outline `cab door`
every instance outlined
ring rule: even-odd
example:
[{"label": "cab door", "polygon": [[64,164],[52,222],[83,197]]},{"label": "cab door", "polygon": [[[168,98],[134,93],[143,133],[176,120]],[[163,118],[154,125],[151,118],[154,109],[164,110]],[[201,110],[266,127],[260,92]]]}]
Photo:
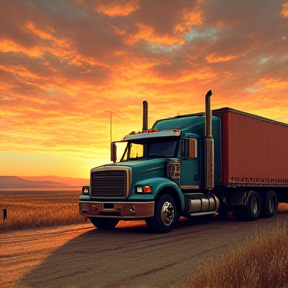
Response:
[{"label": "cab door", "polygon": [[181,157],[180,180],[180,185],[181,189],[198,189],[199,187],[199,174],[198,151],[198,143],[197,139],[191,138],[184,138],[182,141]]}]

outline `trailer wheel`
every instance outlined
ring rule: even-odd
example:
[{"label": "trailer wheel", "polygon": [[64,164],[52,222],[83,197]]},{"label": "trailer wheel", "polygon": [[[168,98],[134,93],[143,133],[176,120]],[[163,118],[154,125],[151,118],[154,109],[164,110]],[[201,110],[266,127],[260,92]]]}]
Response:
[{"label": "trailer wheel", "polygon": [[259,218],[261,210],[261,201],[260,197],[258,193],[254,191],[250,191],[248,196],[246,206],[242,206],[240,209],[236,210],[233,212],[233,216],[236,220],[245,221],[245,220],[248,221],[256,220]]},{"label": "trailer wheel", "polygon": [[154,215],[154,217],[148,218],[145,221],[149,228],[155,232],[160,233],[165,233],[170,232],[173,228],[178,219],[178,214],[176,204],[174,199],[172,196],[165,194],[160,197],[156,204]]},{"label": "trailer wheel", "polygon": [[262,208],[260,216],[263,217],[268,218],[272,217],[277,213],[278,207],[278,201],[276,193],[273,191],[268,191],[265,195],[264,199],[262,199]]},{"label": "trailer wheel", "polygon": [[245,208],[246,220],[250,221],[255,220],[256,220],[259,218],[261,210],[261,201],[260,197],[258,193],[254,191],[250,191],[249,195],[247,199],[247,204]]},{"label": "trailer wheel", "polygon": [[93,217],[89,218],[92,224],[97,228],[101,230],[108,230],[112,229],[118,224],[119,220],[120,219],[110,218],[96,218]]}]

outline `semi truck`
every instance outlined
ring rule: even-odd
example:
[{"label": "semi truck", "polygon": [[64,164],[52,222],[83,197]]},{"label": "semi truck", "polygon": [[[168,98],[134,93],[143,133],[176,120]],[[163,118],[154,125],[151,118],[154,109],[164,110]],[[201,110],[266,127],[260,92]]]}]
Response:
[{"label": "semi truck", "polygon": [[211,111],[211,91],[205,95],[205,112],[177,116],[158,120],[148,130],[148,102],[143,100],[143,126],[140,132],[133,131],[122,139],[111,143],[111,163],[93,168],[90,173],[90,185],[82,187],[82,193],[79,199],[79,213],[89,219],[96,228],[103,229],[113,229],[120,220],[145,220],[149,228],[158,233],[166,233],[171,231],[180,217],[192,218],[197,216],[222,215],[232,214],[235,219],[241,221],[256,220],[260,217],[272,217],[278,212],[278,202],[288,202],[288,125],[269,119],[227,107]]}]

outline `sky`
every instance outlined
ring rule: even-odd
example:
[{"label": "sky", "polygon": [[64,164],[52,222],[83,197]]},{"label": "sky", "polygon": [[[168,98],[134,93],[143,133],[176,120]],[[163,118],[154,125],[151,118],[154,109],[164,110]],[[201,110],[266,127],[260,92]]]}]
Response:
[{"label": "sky", "polygon": [[0,176],[41,176],[48,175],[89,178],[90,168],[110,162],[110,123],[112,118],[112,140],[120,140],[132,130],[142,130],[142,101],[148,101],[149,127],[158,119],[204,111],[204,96],[208,90],[212,90],[212,108],[229,107],[288,123],[288,0],[96,0],[1,0],[0,23]]}]

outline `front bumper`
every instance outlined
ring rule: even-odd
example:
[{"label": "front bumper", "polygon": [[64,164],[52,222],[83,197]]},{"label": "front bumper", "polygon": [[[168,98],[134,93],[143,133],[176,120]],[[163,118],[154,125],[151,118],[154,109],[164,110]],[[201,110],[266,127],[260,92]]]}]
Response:
[{"label": "front bumper", "polygon": [[142,219],[154,216],[154,211],[155,203],[154,201],[146,202],[115,202],[85,201],[79,201],[79,213],[87,218],[93,217],[97,217],[125,219]]}]

